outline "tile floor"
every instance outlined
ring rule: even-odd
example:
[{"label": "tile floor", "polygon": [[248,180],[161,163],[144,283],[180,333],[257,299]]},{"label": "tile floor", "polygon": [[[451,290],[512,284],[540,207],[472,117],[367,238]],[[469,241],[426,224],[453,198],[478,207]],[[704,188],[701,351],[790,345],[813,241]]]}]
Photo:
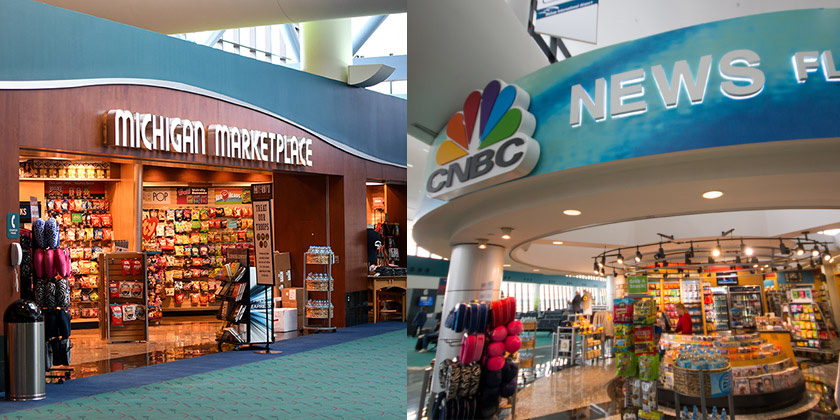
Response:
[{"label": "tile floor", "polygon": [[[209,316],[188,316],[164,318],[159,325],[149,327],[149,342],[117,343],[109,343],[101,337],[99,329],[77,329],[72,331],[71,340],[73,344],[71,366],[71,379],[79,378],[199,356],[219,352],[215,338],[223,322]],[[296,337],[298,332],[278,333],[275,339],[280,340]]]}]

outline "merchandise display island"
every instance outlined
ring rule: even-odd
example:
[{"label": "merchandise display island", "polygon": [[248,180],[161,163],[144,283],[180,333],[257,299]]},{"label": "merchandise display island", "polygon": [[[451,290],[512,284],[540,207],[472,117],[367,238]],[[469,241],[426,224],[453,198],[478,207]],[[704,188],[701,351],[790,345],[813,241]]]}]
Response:
[{"label": "merchandise display island", "polygon": [[[665,352],[662,362],[661,372],[657,395],[658,403],[673,408],[674,398],[675,364],[681,348],[688,346],[704,349],[728,357],[732,373],[732,394],[735,409],[738,414],[751,414],[772,411],[787,407],[797,403],[803,398],[806,389],[803,374],[797,366],[794,359],[790,357],[791,351],[776,343],[769,342],[758,333],[738,335],[687,335],[663,334],[660,343]],[[705,398],[706,407],[727,407],[727,396]],[[679,397],[681,404],[701,405],[700,397],[680,393]]]}]

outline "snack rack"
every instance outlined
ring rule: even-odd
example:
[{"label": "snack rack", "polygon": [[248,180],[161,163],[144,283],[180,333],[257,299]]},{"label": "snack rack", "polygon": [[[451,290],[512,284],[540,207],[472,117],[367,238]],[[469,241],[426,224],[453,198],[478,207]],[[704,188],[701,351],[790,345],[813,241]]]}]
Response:
[{"label": "snack rack", "polygon": [[[141,252],[117,252],[113,253],[104,253],[99,256],[100,277],[99,286],[101,300],[104,304],[99,313],[99,321],[101,336],[110,343],[121,342],[143,342],[148,341],[148,319],[147,312],[148,304],[147,300],[148,294],[146,275],[146,255]],[[126,305],[135,305],[142,308],[142,320],[139,313],[135,313],[135,320],[124,320],[126,313],[123,309]],[[138,283],[142,289],[142,296],[137,296],[130,292],[130,296],[124,296],[123,291],[124,285]],[[111,305],[121,305],[120,314],[121,325],[112,325],[115,317]],[[110,292],[112,284],[116,285],[119,296],[113,297]],[[124,264],[127,260],[131,265],[131,272],[124,271]],[[136,270],[133,265],[139,260],[140,269]]]},{"label": "snack rack", "polygon": [[[306,281],[304,289],[304,309],[305,313],[304,322],[304,329],[319,331],[328,331],[337,332],[336,327],[332,325],[332,319],[334,315],[334,308],[332,304],[332,288],[334,281],[332,275],[332,265],[337,262],[337,257],[329,247],[319,247],[311,246],[304,256],[303,272],[308,278],[310,269],[315,269],[319,271],[315,274],[324,274],[328,280],[328,284],[323,287],[315,282]],[[311,292],[326,300],[329,306],[328,308],[308,306]],[[313,324],[312,320],[322,320],[317,324]],[[313,252],[319,248],[322,252]]]},{"label": "snack rack", "polygon": [[249,253],[247,249],[233,250],[229,249],[224,268],[225,275],[222,279],[222,286],[217,292],[217,298],[222,301],[216,317],[225,322],[218,333],[217,340],[219,348],[224,344],[232,344],[237,351],[241,345],[249,344],[250,330],[250,282]]},{"label": "snack rack", "polygon": [[[603,332],[597,332],[598,325],[591,325],[588,331],[576,326],[569,326],[567,327],[559,326],[555,335],[556,339],[553,345],[554,349],[553,353],[560,362],[555,368],[571,367],[579,363],[582,365],[588,361],[597,360],[605,356],[603,351],[604,341]],[[577,316],[584,317],[581,315],[568,315],[567,321],[570,325],[577,321]]]},{"label": "snack rack", "polygon": [[518,353],[519,357],[518,362],[519,368],[519,372],[522,378],[523,382],[527,384],[536,380],[535,357],[537,322],[536,318],[524,318],[520,320],[523,326],[523,330],[520,335],[521,347]]}]

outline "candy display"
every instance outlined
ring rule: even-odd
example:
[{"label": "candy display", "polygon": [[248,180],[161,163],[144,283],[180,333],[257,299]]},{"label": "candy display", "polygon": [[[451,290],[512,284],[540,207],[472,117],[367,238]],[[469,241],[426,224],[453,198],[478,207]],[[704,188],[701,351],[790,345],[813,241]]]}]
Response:
[{"label": "candy display", "polygon": [[637,325],[653,325],[656,320],[656,310],[655,303],[652,299],[644,298],[635,301],[633,305],[633,323]]},{"label": "candy display", "polygon": [[616,376],[629,377],[634,377],[636,374],[637,362],[636,357],[633,353],[629,352],[620,352],[615,354],[615,362],[617,370],[616,372]]},{"label": "candy display", "polygon": [[107,179],[111,177],[111,167],[109,162],[87,162],[31,159],[19,163],[19,178],[26,178],[76,179]]},{"label": "candy display", "polygon": [[[253,249],[253,218],[251,205],[211,204],[207,202],[207,195],[214,195],[214,188],[202,188],[204,195],[188,195],[192,202],[186,205],[161,206],[143,209],[143,249],[160,253],[148,257],[150,301],[153,307],[165,309],[187,305],[193,307],[216,305],[215,299],[211,297],[221,285],[220,281],[224,274],[223,266],[226,250],[230,248],[244,248]],[[331,287],[331,283],[321,282],[317,287]],[[177,297],[182,293],[187,293],[188,299]],[[197,294],[193,299],[191,294]]]},{"label": "candy display", "polygon": [[633,310],[634,306],[634,299],[614,299],[614,317],[613,321],[615,324],[628,323],[632,323],[634,314]]},{"label": "candy display", "polygon": [[[93,309],[92,304],[98,304],[95,299],[90,299],[90,293],[97,289],[99,269],[97,260],[100,253],[112,251],[113,227],[112,217],[110,211],[111,203],[101,186],[83,182],[45,182],[45,213],[55,220],[56,229],[50,234],[52,242],[57,232],[57,239],[66,246],[70,261],[68,280],[71,290],[70,314],[72,319],[85,318],[90,321],[97,321],[98,312],[83,309]],[[71,162],[57,162],[63,164],[64,169],[58,175],[76,174],[74,167],[108,167],[107,162],[100,165]],[[94,178],[97,176],[51,176],[47,178]],[[44,228],[55,229],[48,222]],[[86,170],[78,169],[81,173]]]}]

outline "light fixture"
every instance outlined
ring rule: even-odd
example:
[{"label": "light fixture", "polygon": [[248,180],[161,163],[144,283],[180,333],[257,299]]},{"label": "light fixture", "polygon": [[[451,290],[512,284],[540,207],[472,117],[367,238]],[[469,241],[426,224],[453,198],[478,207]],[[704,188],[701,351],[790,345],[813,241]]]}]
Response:
[{"label": "light fixture", "polygon": [[828,246],[824,246],[824,251],[822,256],[824,261],[829,262],[832,258],[832,257],[827,247]]},{"label": "light fixture", "polygon": [[503,233],[501,237],[506,240],[511,239],[511,233],[513,229],[509,227],[502,227],[501,229],[502,233]]},{"label": "light fixture", "polygon": [[688,253],[690,254],[688,255],[690,258],[694,258],[695,254],[695,253],[693,245],[693,241],[690,242],[690,247]]},{"label": "light fixture", "polygon": [[801,256],[804,255],[805,251],[800,241],[797,241],[797,245],[795,249],[795,252],[797,256]]},{"label": "light fixture", "polygon": [[577,216],[581,214],[581,211],[573,209],[568,209],[563,211],[564,214],[570,216]]},{"label": "light fixture", "polygon": [[804,268],[802,266],[798,261],[796,266],[798,271],[800,271]]},{"label": "light fixture", "polygon": [[815,244],[811,251],[812,258],[813,257],[818,257],[820,254],[820,250],[819,250],[817,245]]},{"label": "light fixture", "polygon": [[712,249],[712,253],[711,251],[713,257],[717,257],[721,255],[721,251],[720,247],[719,240],[716,241],[716,246]]},{"label": "light fixture", "polygon": [[616,262],[621,265],[625,264],[624,263],[624,258],[620,252],[619,250],[617,257]]},{"label": "light fixture", "polygon": [[539,272],[541,270],[537,269],[534,269],[531,271],[535,272]]},{"label": "light fixture", "polygon": [[740,264],[742,263],[740,255],[737,255],[735,260],[736,264]]},{"label": "light fixture", "polygon": [[561,245],[565,242],[561,241],[553,241],[552,244],[555,245]]},{"label": "light fixture", "polygon": [[655,258],[656,260],[660,260],[665,258],[665,254],[663,249],[662,247],[662,243],[660,240],[659,247],[659,248],[656,254],[655,253]]},{"label": "light fixture", "polygon": [[488,240],[486,239],[478,239],[478,244],[479,242],[478,248],[481,249],[486,249]]},{"label": "light fixture", "polygon": [[600,273],[599,267],[596,259],[596,262],[593,263],[593,270],[596,275]]},{"label": "light fixture", "polygon": [[503,267],[511,267],[511,264],[503,264]]},{"label": "light fixture", "polygon": [[754,252],[754,251],[750,246],[746,245],[745,246],[742,239],[741,242],[741,253],[747,256],[752,256]]},{"label": "light fixture", "polygon": [[715,199],[720,197],[724,194],[723,193],[722,191],[711,190],[713,191],[708,191],[702,194],[702,197],[706,199]]},{"label": "light fixture", "polygon": [[816,266],[813,258],[809,258],[810,263],[809,264],[811,268],[815,268],[815,266]]},{"label": "light fixture", "polygon": [[637,245],[637,250],[634,258],[637,263],[641,261],[642,259],[642,255],[639,250],[639,248]]},{"label": "light fixture", "polygon": [[691,252],[689,251],[688,250],[685,254],[685,259],[684,263],[687,265],[691,264],[691,259],[690,261],[691,256]]},{"label": "light fixture", "polygon": [[598,265],[601,269],[602,268],[605,266],[605,255],[602,255],[601,259],[602,260],[598,261]]},{"label": "light fixture", "polygon": [[780,252],[782,255],[786,255],[790,254],[791,251],[790,250],[783,242],[781,238],[779,239],[780,247],[779,245]]},{"label": "light fixture", "polygon": [[759,266],[759,262],[757,257],[753,256],[751,260],[752,266],[755,268]]},{"label": "light fixture", "polygon": [[711,256],[709,256],[707,262],[708,260],[708,264],[715,264],[715,259]]}]

